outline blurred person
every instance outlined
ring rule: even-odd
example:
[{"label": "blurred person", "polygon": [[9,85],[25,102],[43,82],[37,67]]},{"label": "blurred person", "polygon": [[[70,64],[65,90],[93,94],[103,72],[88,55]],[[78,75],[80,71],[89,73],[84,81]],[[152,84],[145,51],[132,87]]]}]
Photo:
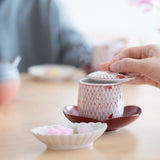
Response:
[{"label": "blurred person", "polygon": [[160,88],[160,45],[145,45],[147,46],[143,46],[128,48],[124,50],[110,61],[109,62],[100,64],[100,69],[103,70],[109,70],[115,72],[130,72],[135,74],[136,76],[136,78],[135,79],[128,82],[126,83],[135,84],[147,84]]},{"label": "blurred person", "polygon": [[125,41],[121,40],[108,45],[98,46],[91,46],[78,31],[76,31],[72,24],[63,7],[59,0],[0,0],[0,59],[9,61],[13,59],[18,56],[22,56],[22,61],[19,67],[20,72],[26,72],[29,66],[39,64],[66,64],[73,65],[77,67],[82,67],[88,72],[98,69],[99,64],[102,59],[109,60],[125,46]]}]

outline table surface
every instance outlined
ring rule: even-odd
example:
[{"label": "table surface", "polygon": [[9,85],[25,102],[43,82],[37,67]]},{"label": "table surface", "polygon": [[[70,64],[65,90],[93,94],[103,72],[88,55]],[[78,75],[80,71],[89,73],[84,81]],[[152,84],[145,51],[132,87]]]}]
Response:
[{"label": "table surface", "polygon": [[137,105],[142,108],[142,114],[136,121],[129,125],[122,128],[117,132],[107,132],[94,142],[94,148],[87,148],[75,150],[61,151],[47,150],[45,145],[36,139],[31,133],[31,129],[37,126],[49,125],[54,124],[65,123],[63,122],[70,123],[69,122],[62,112],[62,108],[66,105],[77,104],[78,80],[74,80],[65,82],[47,82],[34,79],[28,75],[25,74],[21,76],[21,86],[19,92],[11,103],[7,105],[0,106],[0,160],[49,160],[53,159],[60,160],[88,160],[90,159],[95,160],[99,159],[104,160],[118,160],[160,160],[160,89],[146,85],[136,86],[127,85],[123,86],[124,94],[124,99],[125,105]]}]

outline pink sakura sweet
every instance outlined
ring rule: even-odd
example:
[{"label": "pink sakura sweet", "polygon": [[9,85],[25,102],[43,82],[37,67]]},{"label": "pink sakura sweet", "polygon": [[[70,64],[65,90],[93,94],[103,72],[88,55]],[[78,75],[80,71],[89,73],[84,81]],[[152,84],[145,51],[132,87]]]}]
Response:
[{"label": "pink sakura sweet", "polygon": [[66,127],[62,126],[56,126],[58,127],[51,128],[48,130],[48,134],[51,135],[69,135],[73,134],[73,129],[71,128]]},{"label": "pink sakura sweet", "polygon": [[81,125],[77,127],[77,131],[78,133],[82,133],[91,132],[93,130],[90,124],[84,124],[82,125]]}]

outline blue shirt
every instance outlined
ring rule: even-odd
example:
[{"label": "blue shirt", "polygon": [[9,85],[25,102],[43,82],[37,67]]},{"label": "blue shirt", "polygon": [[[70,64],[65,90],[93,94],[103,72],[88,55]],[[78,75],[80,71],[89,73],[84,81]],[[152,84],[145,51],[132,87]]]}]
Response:
[{"label": "blue shirt", "polygon": [[39,64],[68,64],[73,65],[79,67],[89,64],[91,60],[91,50],[84,38],[80,33],[75,30],[72,24],[63,7],[58,0],[1,0],[0,5],[0,59],[9,61],[20,55],[22,58],[19,68],[21,72],[26,72],[29,66]]}]

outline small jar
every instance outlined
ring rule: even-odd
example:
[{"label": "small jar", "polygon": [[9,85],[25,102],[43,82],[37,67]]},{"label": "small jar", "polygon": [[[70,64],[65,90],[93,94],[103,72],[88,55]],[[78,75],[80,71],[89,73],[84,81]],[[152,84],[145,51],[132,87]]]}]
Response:
[{"label": "small jar", "polygon": [[18,91],[20,84],[20,76],[19,72],[17,68],[17,66],[16,66],[12,63],[1,61],[0,62],[0,105],[7,104],[15,97]]}]

